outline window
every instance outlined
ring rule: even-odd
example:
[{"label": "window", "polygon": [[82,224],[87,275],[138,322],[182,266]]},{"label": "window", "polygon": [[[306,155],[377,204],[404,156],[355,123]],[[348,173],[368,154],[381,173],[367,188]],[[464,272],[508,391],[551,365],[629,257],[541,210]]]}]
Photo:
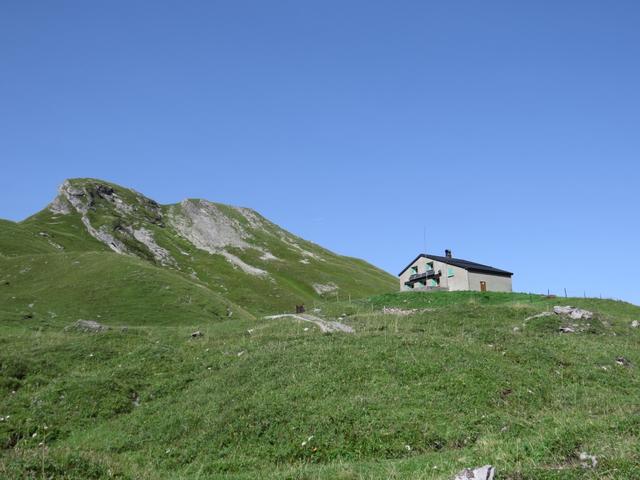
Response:
[{"label": "window", "polygon": [[434,263],[432,262],[428,262],[426,265],[427,272],[429,270],[433,270],[434,268]]},{"label": "window", "polygon": [[411,272],[410,272],[413,276],[413,274],[417,274],[418,272],[418,268],[417,266],[413,266],[412,268],[411,266]]},{"label": "window", "polygon": [[452,267],[448,267],[447,270],[447,276],[449,277],[453,277],[455,274],[454,268]]}]

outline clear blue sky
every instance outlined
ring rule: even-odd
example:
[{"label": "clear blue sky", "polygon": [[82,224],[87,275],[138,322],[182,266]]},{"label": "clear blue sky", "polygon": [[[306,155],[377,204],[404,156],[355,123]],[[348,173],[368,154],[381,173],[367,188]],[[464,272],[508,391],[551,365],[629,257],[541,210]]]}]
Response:
[{"label": "clear blue sky", "polygon": [[423,226],[429,251],[453,250],[454,255],[514,271],[515,290],[595,295],[626,299],[640,304],[640,196],[640,1],[616,1],[246,1],[173,2],[4,1],[0,6],[0,217],[20,220],[44,207],[54,197],[57,185],[66,177],[93,176],[132,187],[165,204],[194,196],[253,208],[293,232],[340,253],[363,258],[395,274],[423,249]]}]

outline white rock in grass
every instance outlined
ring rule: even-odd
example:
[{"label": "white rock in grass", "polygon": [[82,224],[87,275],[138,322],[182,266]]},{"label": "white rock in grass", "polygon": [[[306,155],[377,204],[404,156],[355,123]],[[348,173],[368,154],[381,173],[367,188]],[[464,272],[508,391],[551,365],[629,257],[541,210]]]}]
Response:
[{"label": "white rock in grass", "polygon": [[593,312],[585,310],[570,306],[553,306],[553,312],[558,315],[566,315],[575,320],[588,319],[593,318]]},{"label": "white rock in grass", "polygon": [[495,473],[495,468],[490,465],[486,465],[473,469],[466,469],[460,472],[455,476],[453,480],[493,480]]},{"label": "white rock in grass", "polygon": [[559,333],[575,333],[575,329],[574,328],[569,326],[564,326],[566,327],[560,327],[559,331],[561,332]]},{"label": "white rock in grass", "polygon": [[586,452],[582,452],[579,454],[579,458],[581,462],[581,466],[584,468],[596,468],[598,463],[596,456],[590,455]]},{"label": "white rock in grass", "polygon": [[105,331],[109,329],[109,327],[92,320],[79,320],[72,326],[66,329],[74,328],[78,330],[83,332],[94,333],[101,332]]},{"label": "white rock in grass", "polygon": [[633,322],[632,320],[631,326],[632,328],[636,328],[640,327],[640,322],[638,320],[634,320]]}]

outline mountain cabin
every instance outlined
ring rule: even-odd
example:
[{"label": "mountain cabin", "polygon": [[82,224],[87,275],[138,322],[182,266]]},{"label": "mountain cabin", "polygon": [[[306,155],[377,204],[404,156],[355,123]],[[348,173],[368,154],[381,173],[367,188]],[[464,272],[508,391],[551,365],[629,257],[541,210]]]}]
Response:
[{"label": "mountain cabin", "polygon": [[513,273],[485,265],[453,257],[451,250],[445,250],[445,256],[440,256],[424,253],[417,256],[399,275],[400,291],[416,291],[435,290],[458,291],[489,291],[512,292],[512,277]]}]

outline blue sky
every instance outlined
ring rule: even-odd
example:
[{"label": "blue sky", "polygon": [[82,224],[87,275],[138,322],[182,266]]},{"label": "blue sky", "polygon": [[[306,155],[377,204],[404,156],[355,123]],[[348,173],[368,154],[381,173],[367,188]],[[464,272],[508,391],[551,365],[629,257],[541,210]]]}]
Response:
[{"label": "blue sky", "polygon": [[291,231],[338,252],[363,258],[395,274],[423,249],[425,227],[427,250],[438,253],[449,247],[458,256],[514,271],[515,290],[601,296],[640,302],[639,212],[640,144],[640,3],[633,1],[452,1],[238,1],[186,2],[37,2],[4,1],[0,6],[0,217],[20,220],[44,207],[54,197],[57,185],[67,177],[92,176],[130,186],[165,204],[194,196],[253,208]]}]

